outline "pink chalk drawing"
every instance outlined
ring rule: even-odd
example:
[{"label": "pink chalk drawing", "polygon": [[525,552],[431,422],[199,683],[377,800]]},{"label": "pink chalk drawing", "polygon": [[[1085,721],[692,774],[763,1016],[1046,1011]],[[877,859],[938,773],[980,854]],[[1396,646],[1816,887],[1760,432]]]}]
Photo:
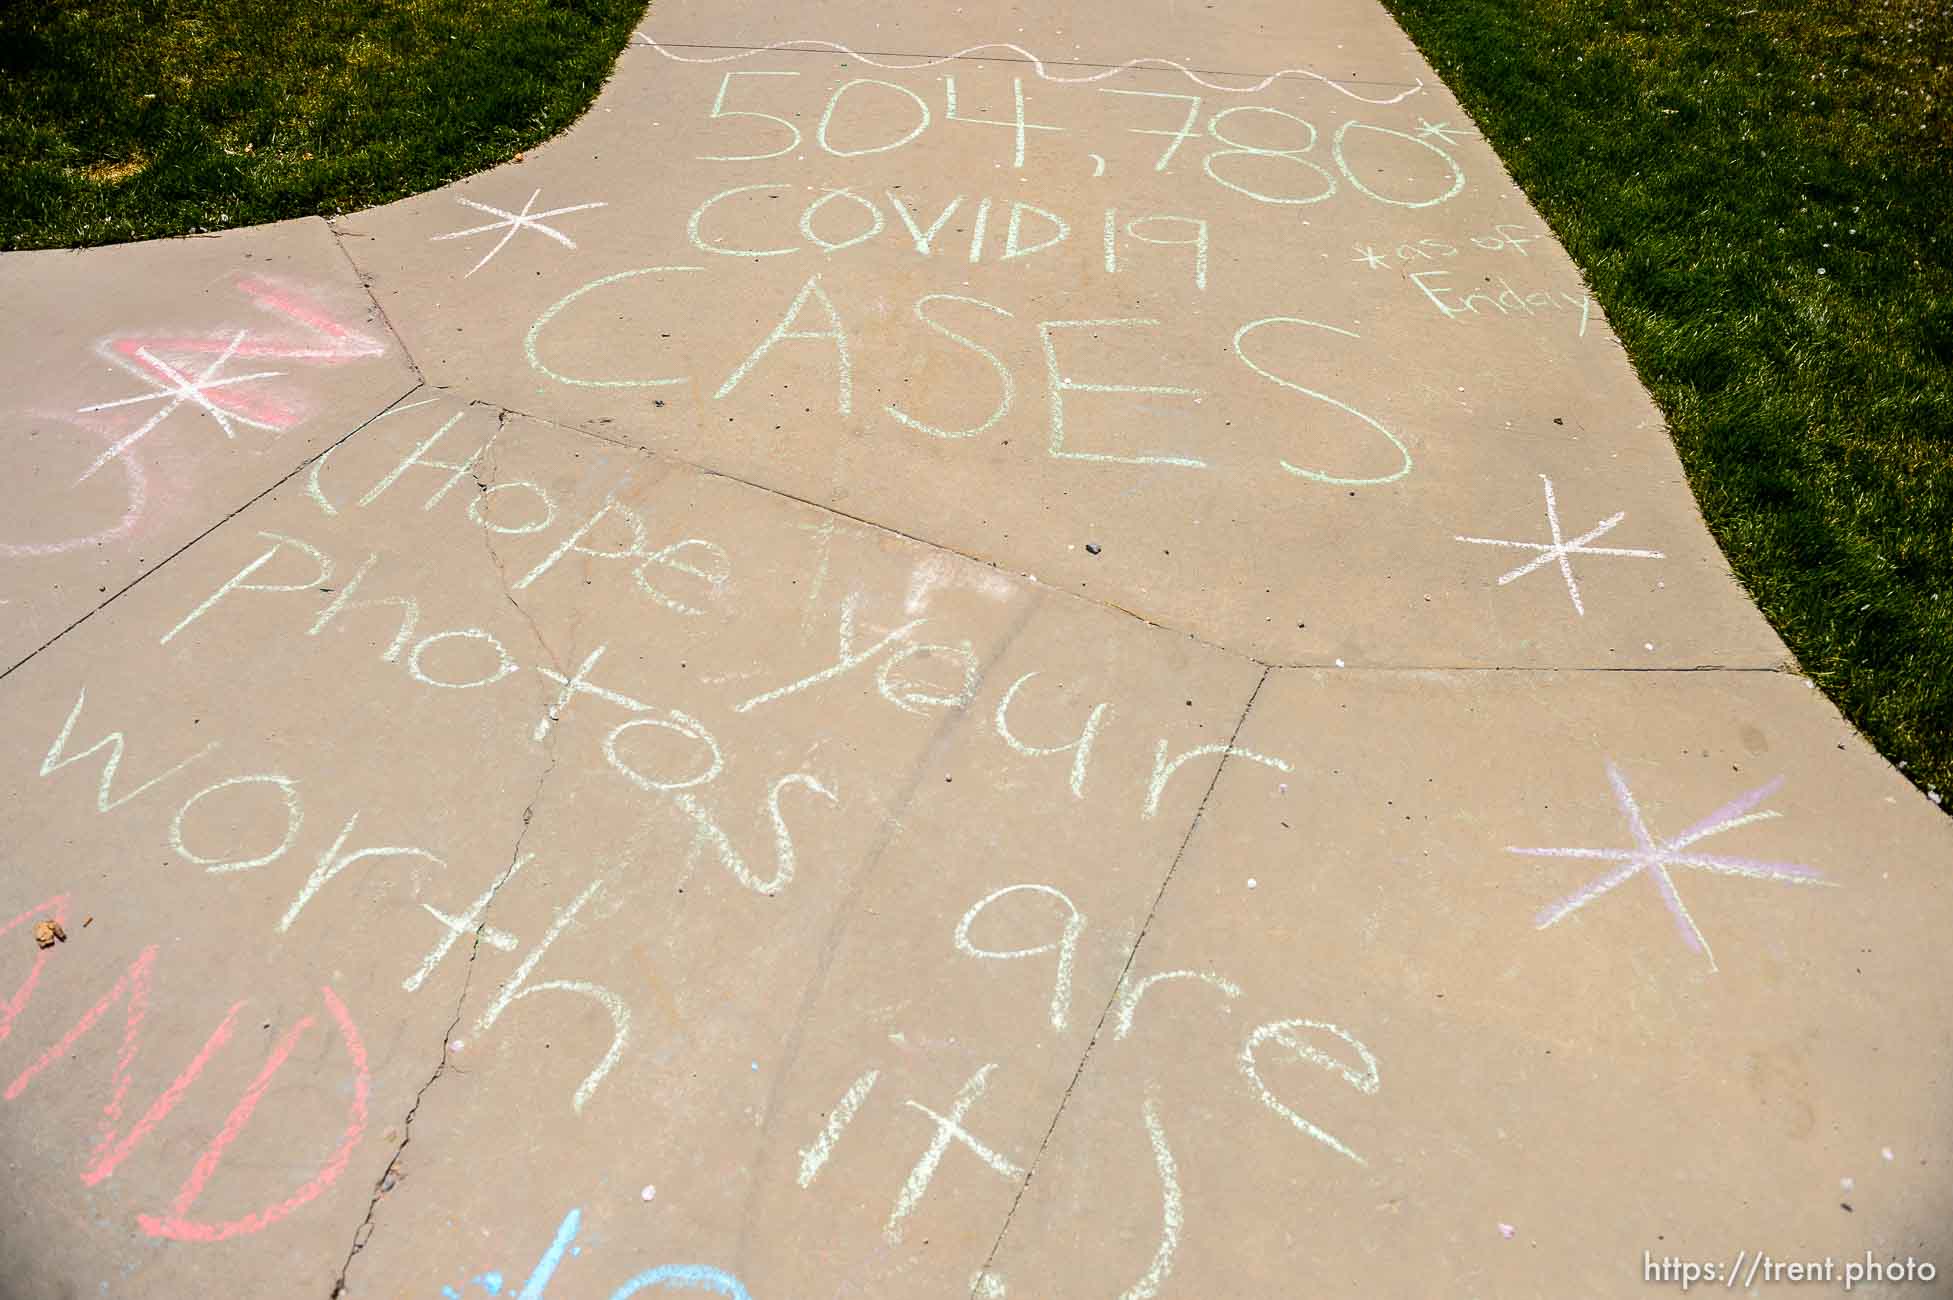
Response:
[{"label": "pink chalk drawing", "polygon": [[[5,1001],[0,1003],[0,1042],[4,1042],[11,1032],[14,1020],[30,999],[52,954],[52,949],[39,949],[33,965],[13,994]],[[68,919],[66,909],[68,898],[64,893],[57,895],[20,913],[0,927],[0,938],[30,921],[48,919],[65,926]]]},{"label": "pink chalk drawing", "polygon": [[220,1222],[196,1221],[185,1218],[218,1167],[226,1148],[238,1137],[305,1032],[315,1023],[313,1016],[304,1017],[283,1036],[181,1186],[167,1216],[138,1215],[138,1225],[150,1236],[196,1243],[212,1243],[264,1230],[318,1197],[342,1175],[365,1129],[371,1085],[368,1058],[362,1039],[345,1006],[328,985],[320,990],[355,1072],[346,1126],[338,1145],[312,1177],[284,1199],[237,1218]]},{"label": "pink chalk drawing", "polygon": [[1591,542],[1611,531],[1625,519],[1625,512],[1618,512],[1601,521],[1589,531],[1569,541],[1564,538],[1552,482],[1543,473],[1540,477],[1544,487],[1545,505],[1551,540],[1544,542],[1495,539],[1457,535],[1455,541],[1536,551],[1534,558],[1498,578],[1497,585],[1504,586],[1550,563],[1557,563],[1565,581],[1571,601],[1577,615],[1584,617],[1584,606],[1570,559],[1574,554],[1659,559],[1666,558],[1661,551],[1591,546]]},{"label": "pink chalk drawing", "polygon": [[328,311],[298,286],[263,276],[242,276],[234,287],[257,307],[305,330],[305,335],[272,333],[261,329],[249,341],[234,343],[229,330],[205,334],[162,334],[114,336],[104,342],[103,350],[129,358],[140,348],[195,356],[227,351],[250,361],[263,358],[330,365],[375,358],[386,354],[387,343],[334,320]]},{"label": "pink chalk drawing", "polygon": [[[231,359],[250,331],[240,330],[221,353],[192,380],[140,343],[133,348],[133,364],[125,366],[138,378],[151,385],[153,392],[79,407],[76,413],[88,413],[155,401],[166,403],[133,431],[125,435],[100,454],[76,480],[77,484],[87,479],[153,431],[187,402],[195,404],[214,419],[227,440],[236,438],[232,420],[260,430],[279,431],[293,422],[284,412],[268,413],[262,403],[251,404],[231,394],[216,395],[216,390],[284,376],[284,371],[261,371],[217,379],[216,374]],[[262,414],[246,413],[253,404]]]},{"label": "pink chalk drawing", "polygon": [[1508,847],[1507,852],[1530,856],[1587,859],[1616,863],[1615,868],[1538,912],[1535,927],[1543,931],[1642,873],[1648,874],[1673,917],[1687,947],[1707,957],[1712,974],[1718,970],[1714,954],[1675,886],[1669,868],[1683,867],[1758,880],[1773,880],[1793,884],[1838,887],[1813,867],[1693,851],[1692,846],[1714,836],[1782,815],[1774,810],[1752,811],[1781,787],[1784,778],[1778,777],[1735,798],[1672,838],[1659,838],[1651,832],[1625,779],[1612,761],[1606,768],[1615,797],[1634,843],[1630,848]]},{"label": "pink chalk drawing", "polygon": [[571,238],[544,222],[543,218],[558,217],[570,213],[608,206],[604,201],[589,202],[532,213],[533,204],[539,199],[541,191],[538,187],[517,213],[463,197],[455,196],[457,203],[500,218],[493,222],[430,237],[430,242],[464,238],[506,228],[502,237],[462,278],[468,278],[494,258],[520,229],[531,229],[574,251],[578,247]]},{"label": "pink chalk drawing", "polygon": [[0,558],[35,558],[51,556],[124,539],[133,534],[148,503],[148,490],[145,471],[131,449],[119,457],[126,480],[126,505],[121,518],[115,523],[93,533],[50,542],[30,543],[0,542]]},{"label": "pink chalk drawing", "polygon": [[[265,370],[219,378],[217,373],[234,359],[275,359],[328,365],[384,355],[385,344],[339,323],[300,291],[259,276],[240,279],[236,288],[261,309],[302,327],[312,338],[279,338],[244,328],[217,335],[126,335],[106,339],[98,350],[106,358],[150,386],[151,392],[78,407],[78,415],[159,401],[166,404],[101,454],[75,481],[84,481],[152,432],[187,402],[213,418],[227,439],[236,438],[233,422],[264,431],[284,431],[303,418],[300,412],[258,391],[237,391],[239,387],[285,376],[284,370]],[[192,380],[186,367],[164,359],[165,354],[175,357],[215,357]]]},{"label": "pink chalk drawing", "polygon": [[[0,541],[0,558],[37,558],[127,539],[134,534],[153,497],[137,446],[184,407],[213,420],[227,440],[235,440],[238,426],[270,432],[284,432],[304,420],[304,409],[266,386],[270,381],[290,377],[286,369],[261,368],[244,373],[225,373],[227,367],[269,361],[328,367],[385,356],[389,344],[337,320],[304,289],[266,276],[239,277],[234,286],[253,306],[278,320],[271,328],[230,327],[207,333],[169,332],[116,334],[100,341],[95,350],[105,360],[141,382],[149,391],[86,404],[59,417],[110,442],[73,481],[78,486],[117,461],[125,477],[124,510],[114,524],[63,539],[44,541]],[[158,402],[136,426],[98,423]]]},{"label": "pink chalk drawing", "polygon": [[[317,1016],[304,1015],[279,1038],[252,1082],[233,1105],[220,1129],[207,1143],[164,1214],[138,1214],[137,1225],[150,1236],[196,1243],[216,1242],[261,1231],[317,1198],[343,1174],[366,1127],[371,1080],[367,1050],[347,1007],[328,985],[320,993],[353,1069],[346,1125],[335,1147],[309,1179],[291,1193],[243,1216],[221,1221],[192,1220],[188,1216],[305,1035],[318,1024]],[[123,1034],[111,1077],[112,1093],[101,1114],[98,1135],[79,1180],[90,1188],[111,1177],[182,1101],[207,1066],[231,1041],[244,1000],[233,1002],[197,1052],[126,1133],[118,1133],[150,1004],[159,947],[144,947],[105,993],[0,1092],[0,1100],[15,1102],[46,1071],[71,1059],[77,1043],[119,1003],[123,1003]],[[0,1005],[0,1041],[5,1039],[41,980],[51,952],[41,949],[22,984]],[[30,920],[47,918],[67,924],[68,895],[57,895],[0,925],[0,938]]]},{"label": "pink chalk drawing", "polygon": [[261,309],[282,316],[318,337],[314,340],[279,343],[262,337],[257,349],[245,351],[245,356],[267,356],[329,364],[377,358],[388,352],[386,343],[333,320],[324,308],[295,287],[264,277],[242,277],[236,288]]}]

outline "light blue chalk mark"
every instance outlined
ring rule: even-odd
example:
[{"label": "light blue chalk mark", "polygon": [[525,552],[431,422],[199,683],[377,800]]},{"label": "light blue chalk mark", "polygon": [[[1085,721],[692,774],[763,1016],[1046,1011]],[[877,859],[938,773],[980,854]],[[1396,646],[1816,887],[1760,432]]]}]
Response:
[{"label": "light blue chalk mark", "polygon": [[580,1228],[580,1209],[572,1208],[561,1223],[553,1240],[517,1296],[515,1300],[542,1300],[546,1288]]},{"label": "light blue chalk mark", "polygon": [[489,1296],[500,1296],[504,1285],[504,1279],[502,1274],[497,1271],[489,1271],[474,1278],[474,1285],[481,1287]]},{"label": "light blue chalk mark", "polygon": [[460,1292],[451,1286],[444,1285],[442,1289],[442,1294],[445,1300],[460,1300]]},{"label": "light blue chalk mark", "polygon": [[710,1292],[729,1300],[751,1300],[749,1293],[737,1278],[717,1268],[700,1265],[667,1265],[648,1270],[628,1280],[612,1293],[610,1300],[625,1300],[641,1291],[653,1288]]}]

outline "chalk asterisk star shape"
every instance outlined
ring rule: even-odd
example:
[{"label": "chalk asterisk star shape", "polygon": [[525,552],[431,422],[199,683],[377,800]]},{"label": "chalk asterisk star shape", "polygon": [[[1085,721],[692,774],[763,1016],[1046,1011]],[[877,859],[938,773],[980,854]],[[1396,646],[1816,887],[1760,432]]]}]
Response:
[{"label": "chalk asterisk star shape", "polygon": [[1533,558],[1498,578],[1498,586],[1506,585],[1550,563],[1556,562],[1563,575],[1576,614],[1584,617],[1584,607],[1570,557],[1576,554],[1658,559],[1665,558],[1661,551],[1591,546],[1587,544],[1612,530],[1624,520],[1626,512],[1619,512],[1599,522],[1595,527],[1568,542],[1563,536],[1553,485],[1545,475],[1539,475],[1544,486],[1545,506],[1552,541],[1545,542],[1493,539],[1456,535],[1455,540],[1466,543],[1507,547],[1538,552]]},{"label": "chalk asterisk star shape", "polygon": [[232,421],[263,430],[275,430],[278,426],[251,418],[234,409],[226,409],[209,395],[213,390],[281,376],[285,372],[258,372],[218,379],[216,374],[238,350],[249,331],[239,331],[226,347],[194,380],[140,346],[134,354],[146,369],[127,368],[155,389],[152,393],[79,407],[76,413],[87,413],[165,399],[167,403],[134,431],[125,435],[101,454],[75,481],[81,483],[149,434],[186,402],[194,403],[214,418],[227,439],[235,439]]},{"label": "chalk asterisk star shape", "polygon": [[1773,880],[1795,884],[1837,887],[1812,868],[1793,864],[1698,852],[1692,846],[1713,836],[1781,816],[1776,811],[1752,811],[1780,787],[1784,778],[1778,777],[1734,799],[1674,837],[1661,839],[1650,831],[1632,793],[1618,769],[1610,761],[1606,771],[1634,844],[1623,848],[1546,848],[1508,847],[1508,852],[1530,856],[1592,859],[1619,864],[1610,871],[1538,912],[1536,929],[1549,928],[1640,874],[1648,874],[1673,917],[1687,947],[1708,957],[1711,972],[1718,970],[1714,955],[1676,888],[1669,869],[1683,867],[1758,880]]},{"label": "chalk asterisk star shape", "polygon": [[1475,134],[1451,126],[1447,121],[1434,124],[1419,117],[1419,128],[1415,134],[1420,138],[1433,139],[1446,146],[1457,142],[1451,137],[1466,138],[1478,138]]},{"label": "chalk asterisk star shape", "polygon": [[1384,268],[1386,264],[1384,256],[1377,253],[1371,245],[1352,246],[1358,248],[1358,257],[1349,260],[1353,262],[1363,262],[1371,269]]},{"label": "chalk asterisk star shape", "polygon": [[513,237],[519,229],[531,229],[573,250],[577,247],[574,241],[560,231],[545,223],[543,219],[608,205],[601,201],[578,204],[540,212],[531,211],[541,192],[539,188],[530,197],[520,212],[512,212],[456,195],[457,203],[496,216],[500,220],[431,237],[430,242],[464,238],[504,228],[506,233],[463,277],[471,276],[489,262]]}]

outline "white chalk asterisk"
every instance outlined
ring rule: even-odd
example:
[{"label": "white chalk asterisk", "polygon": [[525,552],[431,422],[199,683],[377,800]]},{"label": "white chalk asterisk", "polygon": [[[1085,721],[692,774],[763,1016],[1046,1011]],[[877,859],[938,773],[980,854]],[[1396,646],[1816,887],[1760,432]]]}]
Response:
[{"label": "white chalk asterisk", "polygon": [[1452,126],[1447,122],[1431,123],[1419,116],[1419,129],[1415,134],[1422,138],[1435,139],[1446,146],[1457,142],[1450,137],[1455,136],[1461,138],[1477,138],[1476,134]]},{"label": "white chalk asterisk", "polygon": [[1378,254],[1371,245],[1352,245],[1358,249],[1358,257],[1349,260],[1353,262],[1364,262],[1371,269],[1383,268],[1386,264],[1383,255]]},{"label": "white chalk asterisk", "polygon": [[574,241],[560,231],[544,223],[544,219],[584,210],[608,206],[604,201],[589,202],[540,212],[531,211],[541,192],[539,188],[532,193],[520,212],[512,212],[460,196],[455,196],[458,203],[495,216],[502,219],[477,226],[430,237],[430,242],[469,237],[506,227],[506,234],[464,275],[465,279],[486,265],[513,237],[517,231],[526,228],[534,230],[573,250],[577,247]]},{"label": "white chalk asterisk", "polygon": [[155,429],[186,402],[195,403],[215,419],[227,439],[236,437],[231,420],[261,430],[276,430],[275,425],[255,420],[235,410],[226,410],[208,396],[212,390],[281,376],[284,372],[261,372],[219,379],[214,376],[235,353],[250,331],[242,329],[194,381],[141,346],[134,353],[154,374],[130,368],[135,375],[156,389],[152,393],[78,407],[76,413],[87,413],[147,402],[167,400],[167,404],[131,433],[124,436],[97,457],[75,482],[83,482]]},{"label": "white chalk asterisk", "polygon": [[1589,546],[1590,542],[1611,531],[1625,519],[1625,512],[1619,512],[1601,521],[1593,528],[1570,541],[1564,539],[1552,481],[1542,474],[1546,512],[1551,538],[1550,543],[1485,538],[1456,535],[1455,540],[1468,543],[1526,549],[1538,552],[1535,557],[1500,577],[1497,585],[1506,585],[1547,564],[1556,562],[1563,575],[1576,614],[1584,617],[1584,607],[1570,559],[1575,554],[1660,559],[1665,557],[1661,551]]},{"label": "white chalk asterisk", "polygon": [[1708,957],[1711,973],[1718,969],[1713,953],[1678,892],[1669,869],[1679,866],[1721,874],[1804,885],[1837,886],[1814,869],[1800,865],[1692,851],[1692,845],[1716,835],[1781,816],[1777,811],[1751,811],[1783,785],[1781,776],[1741,795],[1672,838],[1657,838],[1649,829],[1629,786],[1611,761],[1606,768],[1613,792],[1635,844],[1625,848],[1552,848],[1508,847],[1507,852],[1531,856],[1593,859],[1620,864],[1612,870],[1541,910],[1536,917],[1536,929],[1548,928],[1640,874],[1646,873],[1653,881],[1688,947]]}]

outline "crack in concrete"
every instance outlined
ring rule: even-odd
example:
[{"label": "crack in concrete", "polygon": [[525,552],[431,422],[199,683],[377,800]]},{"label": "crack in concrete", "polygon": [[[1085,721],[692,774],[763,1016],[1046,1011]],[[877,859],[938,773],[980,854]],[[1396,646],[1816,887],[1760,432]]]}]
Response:
[{"label": "crack in concrete", "polygon": [[1035,1154],[1031,1158],[997,1235],[981,1267],[974,1274],[968,1300],[981,1300],[981,1288],[992,1271],[1009,1229],[1036,1174],[1064,1112],[1085,1071],[1102,1032],[1137,961],[1137,957],[1231,756],[1242,730],[1273,669],[1265,665],[1232,730],[1219,762],[1157,891],[1072,1076],[1068,1082]]},{"label": "crack in concrete", "polygon": [[440,1056],[433,1070],[419,1087],[399,1126],[401,1136],[387,1165],[375,1184],[363,1219],[357,1228],[329,1294],[329,1300],[339,1300],[350,1293],[348,1279],[356,1256],[366,1248],[376,1230],[379,1204],[400,1182],[402,1157],[412,1140],[412,1125],[430,1089],[448,1072],[454,1036],[463,1019],[476,962],[496,899],[523,862],[522,850],[536,809],[558,762],[553,738],[547,749],[549,759],[522,814],[521,825],[506,869],[494,882],[473,935],[461,987],[454,1006],[454,1013],[443,1032]]},{"label": "crack in concrete", "polygon": [[[482,530],[486,550],[497,575],[505,599],[523,619],[558,675],[567,675],[563,658],[556,652],[532,614],[515,599],[505,565],[494,544],[495,531],[485,526]],[[511,413],[507,408],[493,407],[497,417],[497,431],[482,459],[486,464],[488,481],[471,467],[470,476],[480,493],[487,494],[497,476],[494,461],[495,451]]]},{"label": "crack in concrete", "polygon": [[[329,1297],[334,1300],[348,1294],[348,1277],[354,1261],[374,1235],[380,1201],[399,1183],[401,1161],[412,1138],[412,1125],[430,1089],[448,1071],[454,1035],[461,1024],[472,984],[475,964],[497,900],[523,862],[523,850],[536,809],[559,762],[556,728],[551,728],[544,746],[547,762],[522,813],[521,824],[507,866],[492,885],[472,937],[462,983],[451,1018],[443,1033],[440,1057],[430,1075],[421,1083],[399,1127],[401,1136],[386,1167],[375,1184],[364,1217],[356,1230]],[[500,580],[505,597],[529,625],[538,643],[561,673],[562,665],[529,612],[513,596],[503,564],[494,547],[492,531],[484,529],[485,550]],[[469,474],[480,492],[486,493],[495,474],[491,459],[487,480],[471,469]],[[508,413],[498,408],[498,438]]]}]

